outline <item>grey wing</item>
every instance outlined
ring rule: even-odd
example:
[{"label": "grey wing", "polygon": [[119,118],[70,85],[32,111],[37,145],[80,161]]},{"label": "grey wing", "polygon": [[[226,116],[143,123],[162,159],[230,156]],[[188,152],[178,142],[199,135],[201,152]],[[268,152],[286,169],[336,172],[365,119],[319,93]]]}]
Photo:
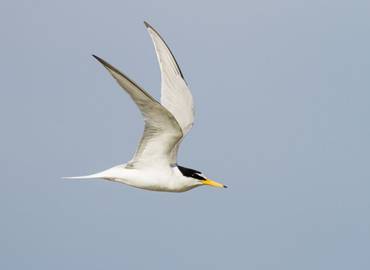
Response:
[{"label": "grey wing", "polygon": [[183,135],[182,130],[177,121],[169,111],[138,85],[117,69],[104,60],[94,55],[93,55],[110,73],[116,80],[121,87],[128,93],[139,108],[144,118],[145,124],[144,132],[136,152],[133,158],[128,164],[129,166],[138,167],[158,166],[162,165],[167,166],[172,163],[172,152],[176,145]]},{"label": "grey wing", "polygon": [[[179,66],[174,56],[164,40],[156,30],[146,22],[144,23],[150,35],[154,45],[161,72],[161,104],[169,110],[178,122],[182,130],[184,136],[187,134],[193,125],[194,119],[194,107],[193,98]],[[176,163],[177,152],[181,141],[179,141],[172,153],[172,162]]]}]

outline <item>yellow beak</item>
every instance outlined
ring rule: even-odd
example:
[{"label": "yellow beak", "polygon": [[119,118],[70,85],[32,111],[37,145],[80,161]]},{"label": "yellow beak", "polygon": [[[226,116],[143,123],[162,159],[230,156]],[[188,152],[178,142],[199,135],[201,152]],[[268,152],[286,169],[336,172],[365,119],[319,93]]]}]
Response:
[{"label": "yellow beak", "polygon": [[227,188],[227,186],[212,180],[208,179],[204,180],[201,182],[205,185],[208,185],[216,187],[220,187]]}]

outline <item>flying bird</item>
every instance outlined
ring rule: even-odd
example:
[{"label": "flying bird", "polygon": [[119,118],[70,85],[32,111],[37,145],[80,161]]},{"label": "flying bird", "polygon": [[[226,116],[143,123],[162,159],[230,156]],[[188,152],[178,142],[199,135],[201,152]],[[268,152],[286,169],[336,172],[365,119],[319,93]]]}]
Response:
[{"label": "flying bird", "polygon": [[136,104],[143,115],[145,125],[144,132],[133,158],[128,162],[91,175],[72,177],[64,177],[71,179],[87,179],[98,178],[121,183],[138,188],[154,191],[177,192],[184,192],[200,186],[227,187],[224,185],[209,179],[199,171],[181,166],[177,164],[177,155],[180,143],[192,127],[194,120],[194,109],[193,98],[178,64],[174,56],[165,42],[158,32],[146,22],[144,22],[154,45],[161,72],[161,101],[160,103],[141,87],[123,73],[103,59],[95,55],[92,56],[103,65],[118,83],[129,95]]}]

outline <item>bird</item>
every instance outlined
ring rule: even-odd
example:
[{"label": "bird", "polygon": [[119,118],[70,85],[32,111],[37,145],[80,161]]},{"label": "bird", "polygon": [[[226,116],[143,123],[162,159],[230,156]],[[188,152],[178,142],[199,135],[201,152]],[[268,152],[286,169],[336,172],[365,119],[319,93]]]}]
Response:
[{"label": "bird", "polygon": [[136,151],[132,159],[128,162],[94,174],[83,176],[63,177],[69,179],[93,179],[97,178],[125,184],[133,187],[151,191],[170,192],[184,192],[200,186],[209,186],[223,188],[227,186],[207,178],[201,171],[178,165],[177,160],[177,155],[180,144],[193,125],[194,121],[194,104],[191,92],[180,68],[173,54],[160,34],[149,23],[143,22],[153,42],[161,73],[161,98],[159,102],[140,86],[123,73],[103,59],[93,54],[92,56],[105,67],[121,87],[131,98],[139,109],[144,119],[144,131]]}]

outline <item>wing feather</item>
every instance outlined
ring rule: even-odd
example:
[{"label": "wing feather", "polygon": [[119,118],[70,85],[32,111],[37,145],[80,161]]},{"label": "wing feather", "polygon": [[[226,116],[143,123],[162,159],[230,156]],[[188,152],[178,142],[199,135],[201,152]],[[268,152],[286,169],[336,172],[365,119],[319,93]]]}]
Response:
[{"label": "wing feather", "polygon": [[[176,119],[182,129],[183,137],[187,134],[193,125],[194,119],[194,107],[193,98],[185,80],[182,72],[173,54],[159,33],[151,26],[146,21],[144,23],[150,35],[154,45],[161,72],[161,104],[169,110]],[[178,149],[181,141],[179,141],[172,152],[172,162],[175,163]]]},{"label": "wing feather", "polygon": [[142,137],[133,159],[129,162],[129,166],[135,167],[150,166],[154,165],[158,166],[162,165],[167,166],[172,163],[172,152],[176,145],[183,135],[180,125],[171,113],[148,93],[125,75],[117,69],[104,60],[94,55],[93,55],[109,72],[116,80],[119,85],[127,92],[139,108],[144,118],[145,124],[144,133]]}]

